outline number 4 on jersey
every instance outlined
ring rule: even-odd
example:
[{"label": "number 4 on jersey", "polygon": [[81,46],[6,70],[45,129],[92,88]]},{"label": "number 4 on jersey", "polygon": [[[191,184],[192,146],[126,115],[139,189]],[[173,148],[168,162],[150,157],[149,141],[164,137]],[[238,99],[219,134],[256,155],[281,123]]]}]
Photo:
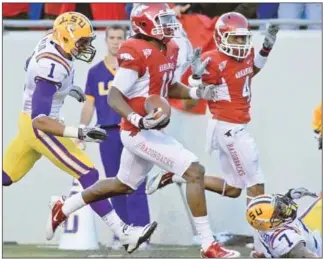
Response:
[{"label": "number 4 on jersey", "polygon": [[250,102],[251,98],[250,83],[249,76],[247,76],[245,80],[245,82],[243,88],[242,96],[245,97],[247,97],[248,102]]}]

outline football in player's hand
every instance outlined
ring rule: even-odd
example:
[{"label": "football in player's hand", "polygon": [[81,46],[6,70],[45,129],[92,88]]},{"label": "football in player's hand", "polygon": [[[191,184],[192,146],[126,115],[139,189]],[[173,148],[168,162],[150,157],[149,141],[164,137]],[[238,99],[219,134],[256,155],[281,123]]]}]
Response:
[{"label": "football in player's hand", "polygon": [[156,108],[160,108],[162,111],[161,115],[162,114],[166,114],[167,118],[170,118],[171,114],[171,108],[166,98],[162,97],[163,96],[153,94],[146,98],[145,105],[145,110],[147,113],[147,114],[151,111]]}]

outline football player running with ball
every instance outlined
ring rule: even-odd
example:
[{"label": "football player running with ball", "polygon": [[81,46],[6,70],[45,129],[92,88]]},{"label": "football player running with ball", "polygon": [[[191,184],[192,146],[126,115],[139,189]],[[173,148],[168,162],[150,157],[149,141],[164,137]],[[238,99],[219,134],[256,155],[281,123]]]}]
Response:
[{"label": "football player running with ball", "polygon": [[[165,170],[174,172],[185,179],[187,183],[187,200],[192,213],[201,242],[201,256],[207,258],[237,257],[241,254],[236,251],[226,249],[214,241],[207,213],[204,186],[204,167],[199,163],[199,159],[172,137],[160,130],[168,125],[170,118],[159,109],[153,110],[147,114],[144,107],[146,98],[153,94],[168,97],[182,99],[202,98],[210,101],[213,95],[211,86],[201,86],[189,88],[179,82],[180,73],[176,71],[179,48],[172,39],[180,34],[180,26],[176,19],[174,11],[169,8],[167,4],[147,4],[136,4],[131,15],[131,22],[135,35],[122,44],[117,54],[119,67],[109,94],[109,105],[123,117],[121,125],[121,137],[124,147],[121,158],[120,166],[117,177],[105,179],[95,184],[81,193],[74,195],[65,201],[72,209],[70,213],[92,202],[119,195],[129,194],[138,188],[154,165],[158,166]],[[208,61],[195,63],[195,70],[202,74]]]},{"label": "football player running with ball", "polygon": [[310,192],[304,188],[290,189],[287,194],[283,195],[278,194],[274,195],[261,195],[251,200],[246,211],[246,218],[250,225],[256,230],[255,243],[255,250],[252,251],[251,256],[255,258],[310,258],[321,257],[322,253],[322,239],[318,231],[316,232],[311,231],[297,215],[298,206],[293,200],[302,198],[303,196],[318,197],[315,193]]},{"label": "football player running with ball", "polygon": [[[201,62],[209,61],[204,72],[196,74],[197,70],[194,66],[200,62],[193,63],[192,74],[189,79],[189,84],[193,86],[203,85],[212,87],[213,100],[209,101],[208,105],[212,116],[209,120],[207,131],[207,149],[210,154],[215,150],[219,151],[220,167],[224,174],[224,179],[211,176],[205,176],[204,181],[206,189],[228,197],[236,198],[240,196],[242,190],[246,188],[248,200],[253,197],[264,194],[264,177],[258,161],[258,151],[254,140],[247,130],[247,126],[250,121],[251,80],[264,66],[276,40],[278,29],[277,25],[269,25],[262,48],[256,55],[254,51],[251,40],[252,35],[249,29],[248,20],[242,15],[231,11],[219,17],[215,25],[214,38],[217,48],[203,53]],[[146,188],[148,195],[172,182],[184,181],[171,171],[153,176],[148,182]],[[198,55],[195,51],[194,59],[199,60]]]},{"label": "football player running with ball", "polygon": [[[100,142],[107,138],[105,131],[97,127],[74,127],[63,124],[59,117],[65,98],[69,95],[80,101],[84,101],[85,97],[83,92],[80,88],[73,85],[75,69],[74,64],[75,60],[81,60],[85,62],[91,62],[96,54],[96,50],[92,45],[95,35],[91,23],[86,16],[75,12],[67,12],[57,17],[52,30],[43,37],[36,46],[32,55],[26,62],[26,75],[23,108],[19,118],[19,131],[17,135],[10,143],[4,155],[2,177],[4,186],[9,186],[22,179],[43,155],[55,165],[78,180],[84,189],[91,186],[99,179],[99,173],[87,155],[77,147],[72,138],[90,142]],[[114,233],[127,248],[128,253],[134,251],[138,245],[148,239],[155,227],[155,223],[149,224],[144,227],[134,227],[126,225],[118,216],[108,200],[104,200],[91,204],[91,208],[101,217]],[[51,218],[46,229],[46,239],[53,239],[54,231],[66,217],[70,210],[68,204],[64,204],[58,199],[52,203]]]}]

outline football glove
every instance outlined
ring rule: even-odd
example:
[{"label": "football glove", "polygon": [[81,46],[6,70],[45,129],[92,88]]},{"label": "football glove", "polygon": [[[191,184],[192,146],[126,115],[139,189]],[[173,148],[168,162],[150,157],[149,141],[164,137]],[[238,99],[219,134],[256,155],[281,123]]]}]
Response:
[{"label": "football glove", "polygon": [[74,87],[70,90],[69,95],[70,96],[74,98],[79,102],[85,102],[86,98],[86,97],[82,89],[78,86],[72,86]]},{"label": "football glove", "polygon": [[277,25],[269,25],[269,27],[267,29],[264,41],[263,46],[265,49],[272,49],[275,43],[277,34],[279,30],[279,26]]},{"label": "football glove", "polygon": [[92,127],[81,125],[80,126],[78,129],[78,139],[83,141],[86,142],[91,142],[100,143],[108,138],[107,137],[106,131],[96,126],[94,127]]},{"label": "football glove", "polygon": [[166,114],[162,114],[162,110],[160,108],[156,108],[150,112],[145,116],[143,117],[138,114],[134,112],[130,113],[127,118],[127,120],[131,122],[132,124],[138,128],[146,130],[153,129],[158,129],[164,127],[165,127],[166,121],[163,121],[167,118]]},{"label": "football glove", "polygon": [[201,78],[202,75],[206,73],[207,73],[206,68],[206,67],[211,60],[211,59],[212,58],[208,57],[203,61],[201,61],[201,57],[202,49],[200,48],[196,48],[193,50],[193,54],[191,58],[191,67],[194,80],[195,79]]},{"label": "football glove", "polygon": [[201,79],[202,78],[196,79],[195,78],[194,80],[193,75],[191,75],[188,80],[189,86],[191,86],[191,89],[189,90],[189,94],[191,98],[196,100],[199,99],[209,100],[214,101],[216,100],[217,92],[217,85],[209,84],[211,85],[204,85]]},{"label": "football glove", "polygon": [[315,198],[318,198],[318,195],[314,193],[309,191],[308,189],[301,187],[299,188],[294,188],[289,190],[285,196],[286,196],[291,199],[296,200],[294,199],[299,199],[303,197],[307,196]]}]

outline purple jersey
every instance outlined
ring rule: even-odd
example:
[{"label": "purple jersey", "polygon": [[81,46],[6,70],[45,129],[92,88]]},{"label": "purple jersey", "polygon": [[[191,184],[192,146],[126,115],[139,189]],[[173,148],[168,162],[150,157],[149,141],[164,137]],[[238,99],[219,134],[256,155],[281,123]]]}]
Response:
[{"label": "purple jersey", "polygon": [[104,126],[111,126],[120,124],[121,119],[120,115],[115,112],[109,105],[107,101],[107,97],[109,89],[111,86],[114,78],[115,72],[112,68],[107,65],[105,61],[101,61],[89,70],[86,85],[85,93],[88,98],[94,98],[94,102],[96,110],[97,116],[97,124]]}]

